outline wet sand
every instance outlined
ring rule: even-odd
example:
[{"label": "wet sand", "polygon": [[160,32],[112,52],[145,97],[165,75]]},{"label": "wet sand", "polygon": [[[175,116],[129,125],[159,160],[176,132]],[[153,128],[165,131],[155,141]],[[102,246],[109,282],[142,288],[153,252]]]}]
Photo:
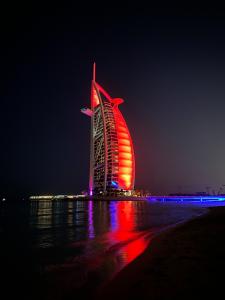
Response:
[{"label": "wet sand", "polygon": [[225,279],[224,281],[225,259],[225,207],[212,207],[207,214],[189,221],[181,225],[162,233],[153,240],[147,250],[133,262],[122,270],[113,280],[98,293],[96,299],[162,299],[188,299],[195,298],[202,299],[207,296],[223,298]]}]

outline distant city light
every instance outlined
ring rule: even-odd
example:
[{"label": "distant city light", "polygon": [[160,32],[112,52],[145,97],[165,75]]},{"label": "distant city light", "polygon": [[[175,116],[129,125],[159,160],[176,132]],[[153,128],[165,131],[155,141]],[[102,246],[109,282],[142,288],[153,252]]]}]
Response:
[{"label": "distant city light", "polygon": [[86,196],[82,194],[78,195],[40,195],[30,196],[29,199],[32,200],[55,200],[59,199],[57,200],[64,199],[73,199],[82,198]]}]

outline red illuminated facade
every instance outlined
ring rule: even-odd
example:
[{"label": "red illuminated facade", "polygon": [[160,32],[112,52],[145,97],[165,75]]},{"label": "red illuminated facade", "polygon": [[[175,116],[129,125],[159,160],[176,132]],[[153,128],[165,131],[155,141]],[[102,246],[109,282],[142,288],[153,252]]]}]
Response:
[{"label": "red illuminated facade", "polygon": [[127,125],[119,109],[119,105],[125,102],[120,98],[112,98],[95,80],[95,65],[94,63],[93,73],[93,77],[91,89],[91,108],[85,108],[80,111],[91,117],[91,140],[90,163],[90,170],[89,191],[90,195],[95,194],[111,195],[120,192],[131,191],[134,189],[135,171],[135,160],[132,140]]}]

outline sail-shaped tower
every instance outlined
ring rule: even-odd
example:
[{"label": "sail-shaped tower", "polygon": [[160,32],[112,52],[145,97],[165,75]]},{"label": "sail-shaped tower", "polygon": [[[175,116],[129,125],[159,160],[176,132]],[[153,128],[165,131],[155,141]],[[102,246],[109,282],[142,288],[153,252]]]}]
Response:
[{"label": "sail-shaped tower", "polygon": [[90,164],[89,191],[89,195],[97,195],[101,194],[106,195],[113,195],[125,193],[134,189],[135,171],[135,159],[132,139],[126,123],[118,106],[124,102],[121,98],[112,98],[96,81],[95,63],[94,62],[93,71],[93,77],[91,87],[91,108],[84,108],[80,111],[91,118]]}]

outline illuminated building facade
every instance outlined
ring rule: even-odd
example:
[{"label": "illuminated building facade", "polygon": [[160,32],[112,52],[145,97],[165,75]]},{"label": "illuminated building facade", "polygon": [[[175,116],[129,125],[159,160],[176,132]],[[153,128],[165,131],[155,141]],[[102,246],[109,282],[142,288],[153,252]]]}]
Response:
[{"label": "illuminated building facade", "polygon": [[95,80],[95,65],[94,63],[93,72],[93,78],[91,88],[91,108],[84,108],[80,111],[91,118],[90,168],[89,189],[89,194],[91,195],[95,194],[112,195],[122,193],[127,193],[134,189],[135,171],[135,160],[133,146],[130,134],[126,123],[120,111],[118,106],[124,102],[121,98],[112,98]]}]

